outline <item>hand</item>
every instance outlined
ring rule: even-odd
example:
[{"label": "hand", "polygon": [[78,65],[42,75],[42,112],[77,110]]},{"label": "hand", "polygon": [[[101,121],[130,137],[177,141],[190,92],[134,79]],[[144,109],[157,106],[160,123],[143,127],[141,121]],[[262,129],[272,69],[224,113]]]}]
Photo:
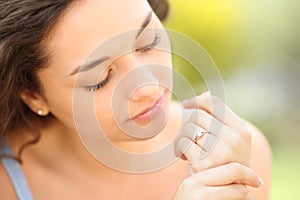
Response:
[{"label": "hand", "polygon": [[[237,162],[247,166],[249,165],[249,161],[251,145],[251,134],[243,120],[239,117],[217,97],[211,96],[209,91],[198,96],[185,101],[183,104],[186,109],[194,109],[189,117],[188,122],[183,130],[183,137],[179,140],[180,147],[186,158],[190,161],[193,171],[196,172],[232,162]],[[195,131],[200,128],[209,132],[196,142],[194,141],[195,135]],[[204,159],[200,159],[201,155],[206,155]]]},{"label": "hand", "polygon": [[216,200],[214,199],[230,200],[236,199],[243,200],[250,200],[254,199],[251,193],[246,189],[246,185],[254,187],[258,187],[262,185],[261,179],[250,169],[238,163],[230,163],[225,165],[204,170],[185,179],[180,186],[175,196],[174,200],[191,200],[195,199],[200,200],[204,199],[207,200]]}]

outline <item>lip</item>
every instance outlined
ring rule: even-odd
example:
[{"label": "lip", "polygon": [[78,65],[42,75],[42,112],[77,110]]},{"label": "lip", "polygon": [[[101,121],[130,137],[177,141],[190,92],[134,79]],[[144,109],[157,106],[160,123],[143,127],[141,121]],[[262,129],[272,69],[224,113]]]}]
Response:
[{"label": "lip", "polygon": [[161,108],[163,105],[165,94],[165,93],[162,95],[156,100],[154,102],[151,106],[149,106],[143,110],[143,111],[131,118],[131,120],[136,121],[142,121],[149,120],[158,113]]}]

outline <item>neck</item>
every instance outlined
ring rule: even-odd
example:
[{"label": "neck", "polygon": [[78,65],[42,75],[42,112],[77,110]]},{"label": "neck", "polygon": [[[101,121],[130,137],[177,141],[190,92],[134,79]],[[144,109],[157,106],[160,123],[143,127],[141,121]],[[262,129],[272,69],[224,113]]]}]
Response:
[{"label": "neck", "polygon": [[[80,169],[89,173],[94,176],[98,173],[100,177],[112,176],[116,175],[120,176],[123,172],[116,171],[104,165],[94,158],[87,150],[82,143],[77,132],[66,127],[61,123],[53,118],[44,123],[36,123],[39,131],[42,134],[39,142],[26,148],[22,156],[23,163],[30,162],[39,163],[48,168],[59,169],[63,168],[67,170],[73,169],[74,173]],[[157,136],[147,140],[142,140],[118,142],[114,144],[127,151],[138,153],[145,153],[154,151],[161,148],[172,140],[175,136],[179,127],[175,127],[174,124],[181,124],[173,117],[171,117],[164,130]],[[19,138],[21,134],[24,137],[28,137],[29,130],[19,128],[14,135],[10,141],[15,151],[21,146],[21,141],[25,141]],[[178,111],[176,106],[170,106],[174,109],[170,109],[170,116],[177,116],[173,113]]]}]

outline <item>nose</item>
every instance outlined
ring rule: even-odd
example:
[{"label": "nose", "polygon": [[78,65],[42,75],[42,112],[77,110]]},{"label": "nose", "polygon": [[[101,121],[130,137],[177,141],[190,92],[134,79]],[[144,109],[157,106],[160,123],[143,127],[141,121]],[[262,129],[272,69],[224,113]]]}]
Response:
[{"label": "nose", "polygon": [[137,57],[133,54],[127,54],[129,55],[124,55],[118,59],[118,61],[114,63],[123,70],[124,75],[121,82],[119,83],[121,88],[123,88],[123,91],[127,93],[126,96],[131,101],[138,101],[147,99],[149,100],[156,99],[161,92],[162,89],[156,73],[154,74],[156,67],[151,64],[145,64],[145,61]]},{"label": "nose", "polygon": [[143,85],[134,90],[132,95],[131,98],[134,101],[138,101],[142,100],[146,98],[158,98],[156,97],[160,94],[159,93],[160,88],[158,83],[156,82],[150,82]]}]

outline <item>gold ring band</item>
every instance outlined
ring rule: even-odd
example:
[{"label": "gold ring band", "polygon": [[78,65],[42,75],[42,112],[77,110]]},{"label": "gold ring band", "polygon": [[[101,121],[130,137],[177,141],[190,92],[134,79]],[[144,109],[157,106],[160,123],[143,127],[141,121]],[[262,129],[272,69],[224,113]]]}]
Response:
[{"label": "gold ring band", "polygon": [[210,132],[206,131],[202,130],[204,131],[197,131],[195,136],[193,140],[195,144],[196,143],[197,145],[197,142],[206,134]]}]

